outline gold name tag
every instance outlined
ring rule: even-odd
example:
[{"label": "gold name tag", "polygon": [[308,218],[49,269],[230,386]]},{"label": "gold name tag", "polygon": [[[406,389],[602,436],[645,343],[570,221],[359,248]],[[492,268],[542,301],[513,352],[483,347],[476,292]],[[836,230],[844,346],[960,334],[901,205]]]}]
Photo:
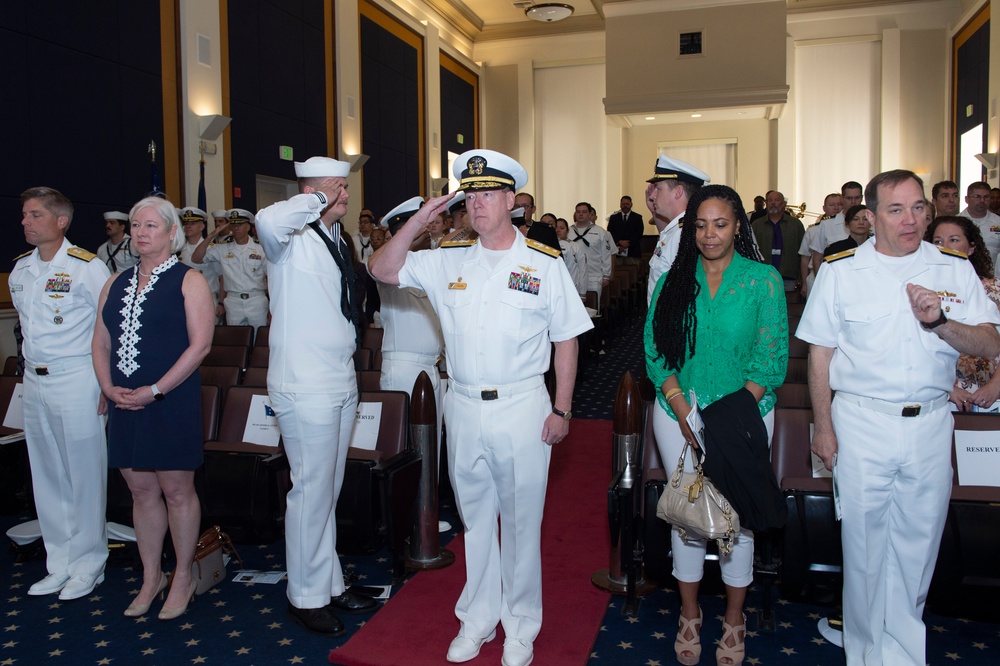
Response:
[{"label": "gold name tag", "polygon": [[448,288],[450,290],[465,290],[467,287],[467,283],[461,282],[450,282]]}]

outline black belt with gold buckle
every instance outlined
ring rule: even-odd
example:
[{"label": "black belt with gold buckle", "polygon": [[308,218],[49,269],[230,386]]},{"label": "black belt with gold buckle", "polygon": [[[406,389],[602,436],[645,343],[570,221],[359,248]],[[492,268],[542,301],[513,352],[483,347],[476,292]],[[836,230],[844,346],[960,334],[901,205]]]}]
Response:
[{"label": "black belt with gold buckle", "polygon": [[901,417],[915,417],[919,415],[921,411],[921,405],[909,405],[903,407],[901,413]]},{"label": "black belt with gold buckle", "polygon": [[481,390],[481,399],[485,401],[495,400],[499,398],[498,391],[497,389],[490,389],[486,390]]},{"label": "black belt with gold buckle", "polygon": [[49,374],[49,371],[47,367],[35,367],[34,370],[35,374],[41,376],[45,376]]}]

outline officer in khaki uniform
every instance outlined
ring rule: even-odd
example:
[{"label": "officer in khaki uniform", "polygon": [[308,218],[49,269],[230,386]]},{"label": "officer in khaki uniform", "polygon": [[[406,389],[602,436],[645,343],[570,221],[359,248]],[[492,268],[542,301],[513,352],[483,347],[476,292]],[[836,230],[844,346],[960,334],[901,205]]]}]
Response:
[{"label": "officer in khaki uniform", "polygon": [[9,286],[22,329],[25,366],[23,398],[25,433],[30,461],[35,502],[46,553],[47,576],[29,587],[28,595],[60,594],[59,599],[68,600],[88,596],[103,579],[108,552],[105,518],[107,469],[107,455],[104,422],[97,409],[103,400],[93,367],[91,346],[99,296],[110,273],[96,255],[71,244],[64,236],[73,216],[73,205],[58,191],[45,187],[34,187],[21,194],[25,240],[36,248],[20,257],[10,275]]},{"label": "officer in khaki uniform", "polygon": [[[447,349],[449,388],[444,401],[444,417],[449,431],[449,470],[465,530],[467,582],[455,608],[461,626],[446,655],[449,662],[466,662],[477,656],[483,643],[495,638],[497,623],[502,623],[505,634],[503,665],[525,666],[533,660],[533,644],[542,624],[540,533],[551,448],[568,434],[578,346],[576,337],[593,327],[558,250],[521,236],[509,221],[515,192],[527,183],[527,174],[515,160],[491,150],[469,150],[455,160],[454,173],[466,195],[466,207],[478,240],[447,241],[436,251],[407,252],[411,242],[445,209],[453,195],[431,199],[368,261],[373,277],[388,284],[425,290],[439,317]],[[541,375],[549,368],[553,342],[555,346],[556,404],[551,403]]]},{"label": "officer in khaki uniform", "polygon": [[[254,214],[239,208],[228,211],[226,224],[216,227],[202,242],[192,254],[192,262],[199,264],[215,264],[221,266],[224,288],[223,303],[227,325],[250,325],[256,328],[267,324],[268,302],[266,275],[266,259],[263,248],[250,234],[250,226],[255,220]],[[229,242],[217,243],[212,241],[231,230],[234,238]]]}]

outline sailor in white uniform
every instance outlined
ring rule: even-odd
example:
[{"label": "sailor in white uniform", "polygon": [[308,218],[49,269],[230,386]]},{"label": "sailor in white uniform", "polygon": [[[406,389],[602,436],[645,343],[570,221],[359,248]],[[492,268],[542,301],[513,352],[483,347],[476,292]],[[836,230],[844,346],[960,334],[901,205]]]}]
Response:
[{"label": "sailor in white uniform", "polygon": [[221,266],[215,263],[195,263],[192,258],[194,252],[204,239],[207,220],[207,214],[201,209],[194,207],[189,207],[177,210],[185,237],[185,244],[179,252],[179,261],[197,270],[206,278],[213,296],[217,319],[225,313],[219,301]]},{"label": "sailor in white uniform", "polygon": [[[239,208],[228,211],[226,224],[216,227],[199,245],[192,254],[192,259],[195,263],[214,264],[221,267],[224,287],[224,305],[227,325],[250,325],[256,328],[268,324],[268,301],[266,263],[263,248],[250,234],[250,226],[255,220],[254,214]],[[217,243],[212,241],[231,230],[233,235],[232,242]]]},{"label": "sailor in white uniform", "polygon": [[109,239],[97,249],[97,255],[105,264],[112,274],[123,271],[135,265],[139,260],[138,255],[131,246],[131,239],[127,232],[129,220],[127,214],[119,211],[110,211],[103,214],[105,221],[105,230]]},{"label": "sailor in white uniform", "polygon": [[[464,191],[471,224],[479,234],[478,240],[446,241],[438,250],[407,253],[410,244],[448,204],[452,195],[431,199],[368,262],[373,276],[384,283],[424,289],[440,319],[448,354],[449,390],[445,397],[444,416],[449,432],[449,470],[465,531],[467,582],[455,608],[462,627],[446,653],[449,662],[466,662],[477,656],[483,643],[495,638],[497,623],[502,623],[505,634],[503,665],[525,666],[533,659],[533,644],[542,623],[540,532],[551,447],[562,440],[568,432],[578,347],[576,337],[593,327],[557,249],[522,237],[510,223],[515,191],[525,185],[528,175],[515,160],[494,151],[482,149],[465,152],[455,160],[454,173]],[[543,381],[555,343],[556,404],[551,403]]]}]

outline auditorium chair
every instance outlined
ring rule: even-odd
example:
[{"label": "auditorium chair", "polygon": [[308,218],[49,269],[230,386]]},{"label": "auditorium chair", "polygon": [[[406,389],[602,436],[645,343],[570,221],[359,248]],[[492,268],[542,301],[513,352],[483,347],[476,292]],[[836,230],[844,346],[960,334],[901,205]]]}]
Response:
[{"label": "auditorium chair", "polygon": [[265,325],[257,328],[257,329],[254,341],[254,347],[269,347],[269,325]]},{"label": "auditorium chair", "polygon": [[288,463],[280,443],[276,448],[242,441],[254,395],[267,395],[266,388],[234,386],[227,393],[219,421],[218,436],[205,442],[204,463],[196,475],[196,485],[202,504],[202,526],[218,525],[237,542],[252,543],[270,543],[283,535],[286,494],[291,486]]},{"label": "auditorium chair", "polygon": [[359,392],[368,392],[381,390],[380,382],[381,380],[381,370],[361,370],[357,372],[357,383]]},{"label": "auditorium chair", "polygon": [[790,358],[787,365],[786,376],[784,382],[786,384],[808,384],[808,359],[796,358]]},{"label": "auditorium chair", "polygon": [[384,333],[384,329],[368,327],[369,328],[364,329],[364,337],[361,346],[372,350],[373,354],[381,350]]},{"label": "auditorium chair", "polygon": [[227,390],[231,387],[240,384],[241,370],[240,366],[213,366],[209,365],[199,367],[200,380],[202,385],[213,385],[220,388],[220,400],[224,402]]},{"label": "auditorium chair", "polygon": [[[108,475],[107,488],[107,501],[106,516],[108,521],[133,526],[131,493],[124,479],[119,471],[111,468]],[[221,390],[218,385],[212,385],[202,384],[200,391],[201,395],[202,431],[203,440],[207,441],[217,436],[220,413],[220,403]]]},{"label": "auditorium chair", "polygon": [[254,330],[252,326],[246,325],[215,325],[212,344],[223,346],[238,346],[251,347],[253,340]]},{"label": "auditorium chair", "polygon": [[17,356],[10,356],[5,359],[2,375],[5,376],[13,376],[17,375]]},{"label": "auditorium chair", "polygon": [[[959,485],[958,468],[954,445],[952,451],[954,475],[952,492],[945,526],[927,604],[936,612],[993,623],[1000,621],[1000,612],[996,607],[996,596],[1000,581],[1000,487]],[[1000,419],[995,414],[955,413],[955,432],[968,431],[982,431],[993,432],[1000,436]]]},{"label": "auditorium chair", "polygon": [[[0,426],[0,437],[12,439],[0,445],[0,514],[9,514],[18,512],[27,507],[33,508],[33,498],[30,477],[30,471],[25,440],[23,438],[23,430]],[[0,379],[0,424],[6,414],[16,387],[21,382],[21,378],[13,375],[2,375]]]},{"label": "auditorium chair", "polygon": [[789,340],[788,353],[789,359],[795,358],[808,359],[809,349],[809,343],[806,342],[794,336],[794,330],[789,330]]},{"label": "auditorium chair", "polygon": [[355,368],[357,371],[364,370],[372,370],[372,362],[373,354],[371,349],[362,347],[357,350],[354,355]]},{"label": "auditorium chair", "polygon": [[[795,316],[800,318],[804,311],[805,303],[796,302],[798,303],[787,302],[787,313],[789,317]],[[790,330],[790,333],[794,334],[794,330]]]},{"label": "auditorium chair", "polygon": [[349,449],[343,484],[336,511],[338,540],[338,551],[348,553],[372,553],[388,541],[393,559],[393,569],[396,576],[401,578],[405,567],[404,542],[412,530],[416,497],[422,460],[409,444],[409,396],[403,391],[373,391],[360,393],[360,403],[382,403],[376,450]]},{"label": "auditorium chair", "polygon": [[253,347],[250,354],[249,367],[267,368],[269,364],[269,347]]},{"label": "auditorium chair", "polygon": [[776,407],[789,408],[799,408],[812,409],[811,400],[808,383],[786,383],[775,389],[775,395],[777,400]]},{"label": "auditorium chair", "polygon": [[207,366],[237,366],[243,369],[247,367],[249,346],[219,345],[213,344],[208,353],[202,361],[200,365]]},{"label": "auditorium chair", "polygon": [[266,388],[267,384],[268,367],[250,367],[245,371],[241,385],[249,387],[257,387]]}]

